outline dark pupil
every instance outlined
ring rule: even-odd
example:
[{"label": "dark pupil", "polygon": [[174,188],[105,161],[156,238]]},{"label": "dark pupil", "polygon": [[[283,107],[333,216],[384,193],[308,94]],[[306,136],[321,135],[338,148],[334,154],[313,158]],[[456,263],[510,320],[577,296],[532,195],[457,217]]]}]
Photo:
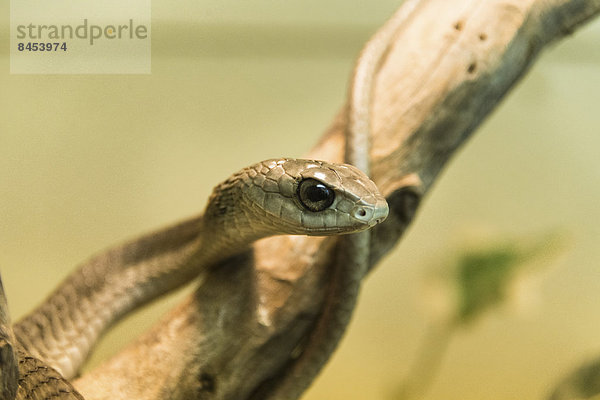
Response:
[{"label": "dark pupil", "polygon": [[317,202],[321,201],[326,200],[328,196],[329,190],[325,185],[321,184],[316,184],[318,185],[311,186],[306,189],[306,195],[309,200],[313,202]]},{"label": "dark pupil", "polygon": [[311,211],[322,211],[328,208],[333,202],[335,197],[334,192],[324,184],[314,179],[307,179],[300,182],[298,189],[298,192],[300,201],[304,207]]}]

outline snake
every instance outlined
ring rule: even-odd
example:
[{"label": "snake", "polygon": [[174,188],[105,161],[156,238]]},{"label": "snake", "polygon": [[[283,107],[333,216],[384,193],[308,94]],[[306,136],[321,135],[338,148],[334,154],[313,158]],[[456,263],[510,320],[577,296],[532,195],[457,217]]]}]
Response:
[{"label": "snake", "polygon": [[262,161],[242,169],[214,188],[203,214],[116,247],[90,259],[69,276],[41,305],[13,326],[20,356],[19,367],[21,375],[17,398],[50,399],[46,394],[32,395],[41,385],[27,385],[23,377],[37,377],[35,382],[61,382],[64,387],[60,393],[74,400],[80,396],[65,380],[76,376],[100,336],[111,326],[133,310],[161,295],[185,285],[209,268],[217,267],[218,263],[249,248],[255,240],[281,234],[321,236],[340,235],[364,231],[383,221],[389,212],[387,202],[367,175],[352,165],[313,160],[283,158]]}]

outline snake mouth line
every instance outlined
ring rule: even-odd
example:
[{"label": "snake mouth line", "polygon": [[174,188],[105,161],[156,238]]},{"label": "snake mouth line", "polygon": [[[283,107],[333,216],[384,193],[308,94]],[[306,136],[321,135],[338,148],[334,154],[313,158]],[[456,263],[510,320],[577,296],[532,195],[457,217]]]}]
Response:
[{"label": "snake mouth line", "polygon": [[350,230],[338,227],[311,228],[306,230],[305,234],[309,236],[337,235],[338,234],[350,234],[360,232],[370,228],[376,225],[379,221],[374,220],[369,223],[362,224],[354,226]]},{"label": "snake mouth line", "polygon": [[[343,229],[334,227],[329,227],[331,228],[311,228],[306,230],[305,234],[309,236],[318,236],[327,235],[332,234],[330,235],[346,233]],[[349,233],[353,233],[351,232],[346,232]]]}]

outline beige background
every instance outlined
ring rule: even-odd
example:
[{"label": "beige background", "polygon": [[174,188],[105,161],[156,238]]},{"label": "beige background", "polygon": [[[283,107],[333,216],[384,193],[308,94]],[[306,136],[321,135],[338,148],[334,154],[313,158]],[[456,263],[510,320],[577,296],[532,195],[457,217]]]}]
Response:
[{"label": "beige background", "polygon": [[[20,317],[41,300],[76,264],[106,246],[201,211],[211,187],[242,166],[273,156],[300,156],[311,146],[343,102],[350,70],[360,46],[394,9],[396,2],[383,0],[375,7],[359,1],[267,1],[179,0],[172,2],[154,0],[152,76],[21,76],[8,74],[8,2],[1,3],[0,82],[0,267],[14,318]],[[600,207],[600,24],[599,20],[543,55],[542,59],[457,156],[429,196],[404,241],[367,281],[351,329],[337,354],[305,399],[387,399],[405,372],[425,327],[422,283],[427,272],[471,230],[484,230],[500,237],[558,228],[570,232],[572,243],[566,255],[543,278],[539,305],[525,314],[503,309],[455,336],[429,399],[539,399],[560,375],[591,355],[600,355],[600,249]],[[113,352],[154,321],[184,294],[179,294],[121,324],[101,345],[92,363]]]}]

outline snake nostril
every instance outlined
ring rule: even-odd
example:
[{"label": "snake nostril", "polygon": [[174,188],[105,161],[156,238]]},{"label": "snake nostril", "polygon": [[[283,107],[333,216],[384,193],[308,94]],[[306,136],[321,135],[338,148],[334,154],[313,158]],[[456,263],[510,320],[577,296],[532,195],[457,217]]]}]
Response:
[{"label": "snake nostril", "polygon": [[356,205],[351,212],[351,216],[361,224],[368,224],[372,222],[374,217],[373,210],[366,206],[360,205]]}]

